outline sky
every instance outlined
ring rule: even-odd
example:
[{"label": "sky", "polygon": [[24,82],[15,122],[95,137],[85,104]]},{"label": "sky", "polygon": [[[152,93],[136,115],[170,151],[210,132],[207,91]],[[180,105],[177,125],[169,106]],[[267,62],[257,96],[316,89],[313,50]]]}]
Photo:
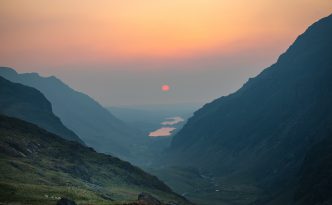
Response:
[{"label": "sky", "polygon": [[[308,26],[323,17],[332,13],[332,2],[327,0],[180,0],[25,0],[0,0],[0,66],[12,67],[19,72],[37,72],[44,76],[55,75],[73,88],[86,93],[105,106],[113,106],[151,104],[203,103],[235,91],[250,77],[254,76],[273,63]],[[162,85],[169,85],[169,91],[162,91]]]}]

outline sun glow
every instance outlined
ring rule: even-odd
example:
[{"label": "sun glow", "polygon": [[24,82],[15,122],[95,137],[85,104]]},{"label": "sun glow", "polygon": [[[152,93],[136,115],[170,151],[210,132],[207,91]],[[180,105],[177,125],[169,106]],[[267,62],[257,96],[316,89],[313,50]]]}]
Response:
[{"label": "sun glow", "polygon": [[60,60],[65,64],[72,61],[85,61],[102,62],[114,59],[157,58],[189,56],[210,52],[226,53],[235,50],[239,50],[252,45],[258,45],[263,43],[280,44],[280,36],[286,36],[293,39],[301,31],[314,20],[332,12],[332,4],[328,1],[306,0],[254,0],[250,1],[244,0],[235,1],[229,0],[144,0],[136,1],[124,0],[118,1],[100,0],[96,1],[88,0],[68,0],[29,0],[25,1],[17,0],[2,0],[0,10],[0,38],[1,48],[0,52],[1,60],[7,61],[21,59],[27,61],[34,59],[43,59],[55,63]]},{"label": "sun glow", "polygon": [[164,85],[161,87],[162,91],[167,92],[170,90],[170,86],[168,85]]}]

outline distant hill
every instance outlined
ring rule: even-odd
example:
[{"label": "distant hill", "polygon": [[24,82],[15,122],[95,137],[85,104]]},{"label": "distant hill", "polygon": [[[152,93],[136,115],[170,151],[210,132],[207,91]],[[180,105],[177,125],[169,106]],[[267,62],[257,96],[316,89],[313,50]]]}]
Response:
[{"label": "distant hill", "polygon": [[52,104],[54,113],[62,120],[65,125],[79,135],[85,143],[100,152],[113,154],[132,161],[135,156],[134,152],[141,149],[146,139],[144,135],[139,131],[127,125],[112,115],[112,114],[93,99],[87,95],[74,90],[64,83],[55,77],[43,77],[35,73],[27,73],[19,74],[13,69],[4,67],[0,67],[0,75],[9,80],[33,87],[41,91]]},{"label": "distant hill", "polygon": [[81,139],[73,132],[64,126],[58,117],[54,115],[52,111],[52,107],[49,101],[45,98],[43,94],[37,90],[33,88],[9,81],[0,76],[0,113],[5,115],[14,117],[25,120],[29,122],[34,123],[47,130],[53,133],[61,136],[65,139],[79,142],[83,143]]},{"label": "distant hill", "polygon": [[0,203],[8,203],[53,205],[61,196],[75,200],[79,204],[124,204],[137,199],[137,195],[142,192],[147,192],[152,194],[163,202],[171,202],[181,205],[191,204],[188,201],[172,192],[170,188],[156,178],[135,167],[130,164],[119,159],[108,155],[97,153],[93,149],[83,146],[78,143],[65,140],[34,125],[21,120],[0,115]]},{"label": "distant hill", "polygon": [[[328,16],[315,23],[306,30],[285,53],[280,56],[277,62],[256,77],[251,79],[238,91],[228,96],[217,99],[198,110],[178,134],[174,137],[170,148],[160,164],[191,166],[210,172],[215,176],[220,178],[222,182],[242,184],[253,184],[264,189],[268,193],[278,193],[288,186],[294,184],[308,150],[314,145],[326,138],[331,138],[332,111],[331,107],[332,103],[332,16]],[[327,175],[317,170],[316,174],[310,176],[314,182]],[[308,183],[309,187],[311,182],[304,179],[310,175],[304,174],[303,183]],[[315,164],[315,161],[305,161],[305,165]],[[324,149],[324,154],[330,154],[332,150]],[[319,150],[316,150],[316,157],[319,158]],[[322,183],[317,186],[328,187]],[[323,169],[324,163],[319,164]]]}]

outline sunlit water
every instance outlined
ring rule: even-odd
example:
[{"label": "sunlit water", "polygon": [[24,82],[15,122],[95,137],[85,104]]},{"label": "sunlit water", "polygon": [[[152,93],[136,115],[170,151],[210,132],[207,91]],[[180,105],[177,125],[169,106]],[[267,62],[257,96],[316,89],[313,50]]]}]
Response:
[{"label": "sunlit water", "polygon": [[174,117],[166,118],[165,121],[164,121],[160,124],[164,126],[159,129],[149,133],[149,136],[152,137],[166,137],[171,135],[174,130],[176,130],[176,128],[175,127],[171,127],[169,126],[175,125],[179,123],[184,121],[184,119],[178,116]]},{"label": "sunlit water", "polygon": [[166,118],[166,121],[162,122],[161,125],[174,125],[184,121],[184,119],[178,116],[176,117],[174,117]]}]

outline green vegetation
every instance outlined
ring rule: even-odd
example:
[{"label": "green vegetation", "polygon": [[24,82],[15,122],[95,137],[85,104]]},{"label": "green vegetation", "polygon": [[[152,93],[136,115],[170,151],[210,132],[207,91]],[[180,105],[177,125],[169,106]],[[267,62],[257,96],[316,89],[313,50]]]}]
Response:
[{"label": "green vegetation", "polygon": [[92,149],[75,142],[67,141],[52,134],[32,124],[16,119],[3,116],[0,116],[0,203],[17,202],[24,204],[53,204],[61,197],[67,197],[74,200],[79,204],[121,204],[136,200],[139,193],[144,192],[150,193],[159,199],[164,202],[175,201],[179,204],[191,204],[183,198],[172,192],[171,189],[155,177],[130,164],[119,159],[108,155],[97,153]]},{"label": "green vegetation", "polygon": [[158,169],[152,169],[148,171],[156,175],[175,191],[181,194],[195,203],[202,205],[218,205],[241,204],[246,205],[251,203],[255,201],[263,192],[258,188],[249,183],[245,184],[241,184],[240,182],[231,181],[227,181],[224,179],[213,176],[209,173],[202,173],[197,169],[190,167],[166,167]]}]

